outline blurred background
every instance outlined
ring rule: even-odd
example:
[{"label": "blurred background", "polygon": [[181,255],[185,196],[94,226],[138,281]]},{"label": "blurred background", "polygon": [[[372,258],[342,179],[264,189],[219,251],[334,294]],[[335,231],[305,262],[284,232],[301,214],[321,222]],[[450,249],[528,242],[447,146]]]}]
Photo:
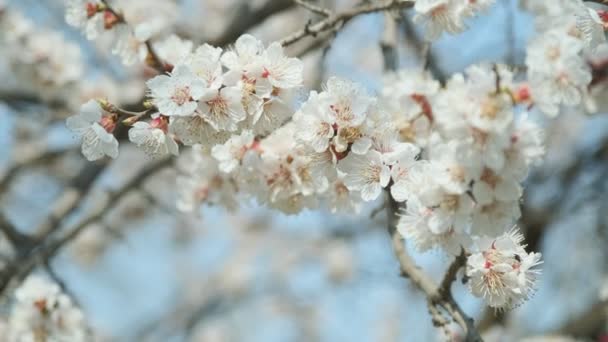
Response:
[{"label": "blurred background", "polygon": [[[371,203],[358,217],[334,215],[324,211],[307,211],[290,216],[246,202],[234,210],[208,205],[189,215],[176,210],[175,168],[167,166],[135,185],[88,225],[79,236],[58,248],[55,256],[35,269],[59,282],[81,307],[100,341],[444,341],[446,333],[432,326],[424,297],[400,274],[386,230],[386,214],[374,212],[382,203]],[[65,7],[61,0],[5,0],[0,15],[0,158],[0,216],[26,235],[43,229],[75,188],[78,206],[67,212],[67,217],[50,221],[57,237],[112,191],[120,190],[137,171],[155,162],[129,144],[122,145],[118,160],[90,164],[80,155],[79,143],[65,127],[65,118],[74,114],[85,100],[100,96],[128,108],[140,102],[149,73],[143,66],[124,67],[110,52],[110,41],[87,41],[79,31],[64,24]],[[606,342],[608,323],[608,122],[605,90],[597,86],[598,114],[568,112],[551,121],[531,114],[547,128],[547,156],[528,178],[522,205],[520,224],[531,250],[543,252],[544,262],[537,294],[522,306],[500,314],[487,309],[458,283],[454,287],[456,299],[470,316],[475,318],[488,341],[515,341],[533,337],[539,340],[570,340],[565,336]],[[162,20],[166,31],[195,42],[226,46],[246,31],[269,43],[319,18],[288,0],[122,0],[115,3],[136,21],[138,16]],[[474,63],[488,61],[523,66],[526,44],[535,31],[533,21],[516,0],[497,0],[488,12],[469,22],[470,30],[456,36],[444,36],[432,45],[430,55],[433,74],[442,80]],[[307,88],[316,89],[332,74],[362,82],[373,94],[382,84],[383,60],[379,43],[385,23],[383,13],[357,17],[328,41],[307,40],[288,50],[304,59]],[[422,33],[407,17],[399,23],[399,67],[421,67]],[[440,251],[414,255],[418,263],[438,280],[451,259]],[[12,250],[5,234],[0,234],[0,267],[18,251]],[[18,30],[31,30],[38,39],[16,46],[9,36]],[[323,0],[318,3],[332,9],[350,8],[359,1]],[[7,315],[11,291],[5,291],[0,304],[0,317]],[[452,340],[460,339],[454,325]]]}]

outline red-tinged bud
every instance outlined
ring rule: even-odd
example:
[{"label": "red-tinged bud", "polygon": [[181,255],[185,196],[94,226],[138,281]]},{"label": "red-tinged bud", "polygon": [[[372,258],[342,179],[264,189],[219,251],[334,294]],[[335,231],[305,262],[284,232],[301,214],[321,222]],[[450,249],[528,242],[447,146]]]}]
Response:
[{"label": "red-tinged bud", "polygon": [[160,129],[165,133],[169,132],[168,131],[168,119],[166,116],[162,116],[162,115],[157,118],[153,119],[150,124],[151,127]]},{"label": "red-tinged bud", "polygon": [[411,99],[421,106],[422,111],[425,116],[432,122],[433,120],[433,113],[431,105],[426,96],[419,94],[411,94]]},{"label": "red-tinged bud", "polygon": [[332,128],[334,132],[334,134],[337,134],[339,128],[337,124],[338,123],[333,123],[332,126]]},{"label": "red-tinged bud", "polygon": [[608,23],[608,11],[602,10],[598,10],[597,13],[599,17],[602,21],[604,24]]},{"label": "red-tinged bud", "polygon": [[494,265],[491,262],[486,260],[484,266],[484,268],[488,269],[492,267]]},{"label": "red-tinged bud", "polygon": [[270,72],[265,68],[264,69],[261,76],[263,77],[261,78],[268,78],[270,76]]},{"label": "red-tinged bud", "polygon": [[517,89],[515,95],[514,93],[515,100],[517,103],[526,102],[530,100],[531,98],[530,89],[528,84],[521,84]]},{"label": "red-tinged bud", "polygon": [[116,127],[116,122],[117,118],[116,115],[112,114],[113,115],[108,115],[103,117],[99,123],[108,133],[112,133]]},{"label": "red-tinged bud", "polygon": [[89,2],[86,4],[86,8],[87,16],[88,18],[92,18],[95,14],[97,14],[99,9],[96,3]]},{"label": "red-tinged bud", "polygon": [[250,149],[255,151],[259,153],[262,153],[263,151],[261,147],[261,142],[257,139],[255,139],[252,143]]},{"label": "red-tinged bud", "polygon": [[120,19],[113,11],[109,10],[105,10],[104,13],[104,28],[107,30],[112,29],[120,20]]},{"label": "red-tinged bud", "polygon": [[46,304],[47,304],[46,300],[45,299],[41,299],[34,302],[34,306],[43,314],[47,312]]}]

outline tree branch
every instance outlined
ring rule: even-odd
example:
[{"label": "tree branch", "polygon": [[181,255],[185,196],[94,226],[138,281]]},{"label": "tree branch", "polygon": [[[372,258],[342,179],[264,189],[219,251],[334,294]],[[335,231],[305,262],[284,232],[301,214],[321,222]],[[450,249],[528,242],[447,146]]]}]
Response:
[{"label": "tree branch", "polygon": [[303,29],[292,34],[282,39],[280,42],[283,46],[288,46],[308,36],[314,37],[319,34],[328,31],[337,30],[353,18],[359,15],[378,12],[408,8],[412,7],[416,1],[413,0],[386,0],[358,6],[340,13],[334,14],[324,19],[313,24],[307,24]]},{"label": "tree branch", "polygon": [[463,329],[465,336],[464,342],[476,342],[483,341],[481,337],[475,328],[473,319],[469,318],[455,301],[452,296],[450,291],[444,291],[446,287],[450,287],[457,271],[462,266],[462,259],[456,258],[455,262],[451,265],[448,273],[442,282],[441,286],[437,286],[430,277],[419,268],[407,252],[403,239],[397,231],[396,226],[398,222],[397,213],[399,209],[399,205],[391,196],[388,191],[386,195],[388,223],[388,231],[391,237],[395,254],[399,262],[402,276],[406,277],[420,290],[425,294],[429,301],[430,305],[440,307]]},{"label": "tree branch", "polygon": [[210,45],[223,47],[229,45],[235,41],[245,32],[261,23],[270,16],[288,9],[294,6],[296,4],[291,0],[269,0],[262,6],[258,8],[252,8],[251,1],[246,0],[238,10],[234,17],[234,19],[227,27],[228,29],[218,37],[208,42]]},{"label": "tree branch", "polygon": [[401,26],[407,40],[419,54],[419,57],[422,61],[424,69],[429,71],[433,77],[441,83],[445,83],[446,75],[439,65],[433,53],[429,42],[426,42],[419,37],[413,24],[409,18],[405,17],[401,21]]},{"label": "tree branch", "polygon": [[173,164],[173,158],[169,157],[155,162],[145,167],[119,190],[111,193],[105,197],[104,201],[89,213],[73,225],[68,232],[57,238],[52,239],[51,233],[57,229],[57,227],[52,227],[24,257],[16,259],[4,269],[0,275],[0,293],[5,289],[13,278],[24,279],[38,264],[48,262],[51,258],[61,250],[61,248],[78,236],[82,231],[92,223],[102,218],[105,213],[116,205],[122,197],[130,191],[137,188],[147,179],[158,171]]},{"label": "tree branch", "polygon": [[608,0],[584,0],[585,2],[589,2],[596,3],[604,5],[608,5]]}]

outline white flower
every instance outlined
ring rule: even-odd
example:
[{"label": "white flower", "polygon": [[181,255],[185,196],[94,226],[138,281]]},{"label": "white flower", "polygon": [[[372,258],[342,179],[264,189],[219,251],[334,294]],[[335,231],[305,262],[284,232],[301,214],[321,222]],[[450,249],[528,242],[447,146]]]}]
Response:
[{"label": "white flower", "polygon": [[[252,124],[254,133],[265,136],[283,125],[289,118],[293,116],[294,112],[292,105],[297,94],[296,89],[284,89],[274,88],[269,98],[262,98],[261,104],[258,110],[254,110],[254,115],[249,117],[249,123]],[[254,107],[259,104],[253,104]]]},{"label": "white flower", "polygon": [[470,238],[464,229],[464,225],[447,225],[443,224],[444,218],[441,214],[442,209],[423,205],[416,197],[408,199],[406,210],[401,215],[397,227],[398,231],[404,238],[412,240],[417,250],[423,252],[434,248],[441,247],[449,253],[457,256],[461,252],[461,247],[467,247],[470,243]]},{"label": "white flower", "polygon": [[222,66],[220,60],[220,56],[222,52],[222,49],[213,47],[207,44],[204,44],[196,49],[187,64],[194,73],[205,83],[205,87],[209,89],[219,89],[222,85],[223,80],[222,73]]},{"label": "white flower", "polygon": [[185,117],[172,117],[170,123],[169,129],[185,146],[191,146],[199,144],[209,147],[218,144],[222,144],[230,138],[230,133],[225,131],[218,131],[212,126],[199,114],[194,114],[196,115]]},{"label": "white flower", "polygon": [[67,5],[65,18],[67,23],[72,26],[82,29],[84,29],[87,39],[92,40],[96,38],[103,29],[103,15],[99,10],[97,1],[93,0],[68,0]]},{"label": "white flower", "polygon": [[470,290],[475,296],[483,298],[489,306],[500,309],[513,308],[529,298],[533,292],[535,283],[540,271],[534,267],[540,264],[540,253],[527,253],[522,245],[523,235],[514,229],[494,239],[481,238],[476,241],[477,252],[468,257],[466,274],[470,277],[469,284]]},{"label": "white flower", "polygon": [[545,153],[544,142],[544,134],[541,128],[535,124],[524,114],[520,116],[519,120],[515,124],[515,126],[511,134],[511,145],[506,151],[506,164],[503,173],[508,174],[514,177],[519,181],[523,181],[527,175],[530,166],[534,163],[539,162]]},{"label": "white flower", "polygon": [[215,205],[221,205],[229,209],[233,209],[237,207],[236,196],[237,189],[234,180],[228,175],[219,171],[217,161],[209,155],[201,145],[195,145],[192,149],[186,166],[185,175],[178,177],[177,182],[178,197],[177,206],[180,211],[189,212],[193,212],[197,207],[203,203]]},{"label": "white flower", "polygon": [[474,206],[472,199],[466,194],[452,193],[443,188],[438,181],[442,171],[437,164],[421,161],[416,163],[409,169],[407,178],[400,181],[404,183],[392,193],[397,199],[407,199],[407,211],[402,215],[399,225],[405,237],[412,237],[419,241],[418,246],[419,250],[423,251],[435,246],[439,246],[448,249],[450,253],[458,253],[460,244],[466,245],[466,238],[469,227]]},{"label": "white flower", "polygon": [[20,52],[19,57],[21,63],[26,63],[29,69],[34,73],[36,78],[41,78],[36,82],[51,83],[55,86],[61,86],[80,81],[82,78],[84,67],[80,46],[66,41],[60,33],[52,31],[50,32],[41,31],[31,35],[26,42],[25,51]]},{"label": "white flower", "polygon": [[437,182],[449,192],[461,194],[467,191],[472,180],[479,177],[478,163],[471,163],[476,157],[474,151],[469,144],[458,140],[451,140],[435,144],[430,147],[430,155],[429,159],[435,164],[438,170],[437,178]]},{"label": "white flower", "polygon": [[162,115],[171,116],[189,116],[193,114],[197,107],[197,100],[201,98],[205,92],[205,85],[186,65],[180,65],[175,67],[171,75],[160,75],[147,82],[154,103]]},{"label": "white flower", "polygon": [[330,139],[335,135],[334,127],[335,119],[329,112],[323,109],[323,102],[319,95],[313,91],[310,95],[308,100],[303,104],[301,108],[294,116],[294,121],[300,129],[296,133],[296,137],[300,142],[311,147],[316,152],[320,153],[325,151],[329,147]]},{"label": "white flower", "polygon": [[84,342],[90,340],[83,314],[61,290],[57,285],[41,277],[33,275],[27,278],[15,293],[15,303],[11,311],[11,316],[9,324],[8,341],[38,341],[41,335],[48,341],[63,341]]},{"label": "white flower", "polygon": [[383,80],[380,102],[384,109],[388,111],[391,117],[390,121],[394,124],[402,140],[416,143],[420,146],[426,145],[431,129],[433,118],[433,111],[431,104],[434,98],[439,91],[440,85],[428,72],[419,70],[400,70],[400,71],[386,75]]},{"label": "white flower", "polygon": [[463,21],[464,9],[464,1],[456,0],[417,0],[414,7],[417,14],[413,20],[418,23],[422,23],[426,28],[426,40],[435,40],[445,31],[454,34],[464,31],[466,27]]},{"label": "white flower", "polygon": [[231,137],[224,145],[217,145],[212,148],[212,155],[219,163],[219,170],[226,173],[230,173],[237,168],[241,161],[252,146],[254,142],[254,134],[250,131],[246,130],[241,133],[241,135]]},{"label": "white flower", "polygon": [[326,83],[326,91],[321,94],[326,97],[329,103],[327,108],[322,109],[330,111],[330,115],[334,116],[339,128],[348,127],[353,127],[361,125],[365,120],[367,116],[367,112],[374,99],[368,96],[364,89],[358,84],[332,76]]},{"label": "white flower", "polygon": [[338,170],[345,174],[344,183],[350,191],[361,191],[361,196],[364,201],[371,201],[377,199],[380,195],[383,187],[387,186],[390,180],[390,168],[382,162],[382,155],[378,152],[373,150],[364,155],[358,155],[351,153],[344,159],[338,162]]},{"label": "white flower", "polygon": [[489,204],[477,206],[473,213],[471,229],[472,233],[478,235],[486,235],[495,236],[502,233],[514,222],[521,216],[519,200],[506,202],[495,200]]},{"label": "white flower", "polygon": [[203,118],[214,128],[219,131],[228,131],[232,132],[237,130],[237,124],[246,119],[246,114],[241,102],[242,92],[239,87],[225,87],[218,90],[209,91],[200,98],[199,109]]},{"label": "white flower", "polygon": [[235,43],[234,50],[226,51],[221,58],[222,63],[229,69],[233,71],[242,72],[249,69],[260,69],[260,57],[264,50],[262,42],[248,34],[246,34],[239,37]]},{"label": "white flower", "polygon": [[581,2],[579,9],[576,14],[576,27],[581,33],[583,38],[591,50],[595,50],[596,47],[606,41],[604,23],[595,10],[586,6]]},{"label": "white flower", "polygon": [[359,213],[361,206],[361,196],[359,192],[349,190],[341,179],[337,179],[331,184],[329,186],[326,194],[330,211],[333,213]]},{"label": "white flower", "polygon": [[136,144],[139,147],[143,149],[145,153],[153,157],[163,156],[170,153],[174,155],[178,155],[178,145],[167,133],[167,125],[166,118],[159,117],[153,120],[152,124],[145,122],[136,122],[129,131],[129,140]]},{"label": "white flower", "polygon": [[115,41],[112,53],[120,57],[123,64],[128,66],[137,62],[141,62],[145,60],[148,52],[144,42],[136,37],[129,26],[125,24],[120,24],[115,27]]},{"label": "white flower", "polygon": [[[383,131],[371,137],[370,144],[372,149],[381,153],[383,160],[386,165],[392,166],[392,165],[400,162],[407,167],[413,163],[420,152],[420,148],[413,144],[405,142],[399,142],[397,135],[393,132],[385,132]],[[355,152],[355,145],[363,139],[359,139],[352,147],[353,151],[358,154],[363,154],[367,152],[367,148],[361,153]]]},{"label": "white flower", "polygon": [[479,179],[475,181],[472,187],[472,193],[478,205],[486,205],[492,203],[494,199],[505,202],[516,201],[521,197],[522,191],[521,187],[516,179],[508,176],[503,176],[495,172],[488,168],[485,168],[482,173]]},{"label": "white flower", "polygon": [[96,160],[102,158],[105,154],[115,159],[118,155],[118,142],[111,132],[112,132],[115,126],[115,118],[111,116],[107,116],[103,117],[103,111],[100,105],[95,100],[91,100],[81,106],[80,113],[67,119],[66,124],[68,128],[78,135],[81,139],[83,155],[90,161]]},{"label": "white flower", "polygon": [[274,87],[286,89],[290,88],[301,87],[303,80],[303,62],[297,58],[289,58],[284,55],[283,48],[278,42],[274,42],[265,50],[262,56],[262,78],[267,78]]},{"label": "white flower", "polygon": [[[407,188],[407,177],[408,179],[410,169],[415,165],[420,149],[415,145],[407,143],[398,143],[399,149],[391,153],[395,154],[389,159],[391,162],[391,177],[393,181],[393,185],[391,187],[391,193],[394,199],[400,202],[406,200],[409,192]],[[386,162],[387,158],[385,153],[383,156]]]},{"label": "white flower", "polygon": [[165,62],[175,66],[175,65],[184,64],[189,59],[192,52],[193,46],[192,41],[182,39],[176,35],[173,34],[165,39],[154,44],[154,50],[157,54],[160,59]]},{"label": "white flower", "polygon": [[530,84],[530,90],[534,103],[546,114],[553,116],[558,114],[560,105],[574,106],[580,104],[582,99],[588,92],[587,88],[592,78],[589,67],[585,59],[580,55],[583,48],[583,42],[562,29],[556,28],[541,35],[532,41],[528,46],[526,62],[528,69],[528,76]]}]

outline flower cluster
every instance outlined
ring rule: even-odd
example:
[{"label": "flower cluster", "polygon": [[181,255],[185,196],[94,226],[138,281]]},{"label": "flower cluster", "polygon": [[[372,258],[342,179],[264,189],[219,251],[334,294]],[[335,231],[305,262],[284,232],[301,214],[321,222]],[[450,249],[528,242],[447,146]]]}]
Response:
[{"label": "flower cluster", "polygon": [[515,230],[512,230],[496,238],[480,237],[475,243],[475,251],[468,259],[467,263],[466,274],[469,278],[469,287],[473,294],[484,299],[489,306],[499,309],[512,308],[519,305],[530,297],[534,290],[534,284],[541,271],[534,266],[541,264],[539,253],[526,252],[523,242],[523,235]]},{"label": "flower cluster", "polygon": [[62,293],[58,286],[41,277],[33,275],[26,279],[15,292],[15,301],[11,311],[10,320],[8,326],[8,341],[69,341],[78,342],[90,341],[90,335],[82,312],[74,305],[69,297]]},{"label": "flower cluster", "polygon": [[531,100],[540,110],[548,115],[554,116],[558,114],[561,106],[592,106],[589,91],[589,86],[592,80],[592,74],[588,61],[591,54],[596,50],[599,45],[605,45],[605,29],[608,25],[608,15],[603,11],[598,11],[587,7],[582,0],[549,2],[534,0],[528,0],[525,6],[535,14],[537,29],[540,33],[529,43],[526,62]]},{"label": "flower cluster", "polygon": [[293,113],[292,104],[297,91],[303,84],[303,64],[298,59],[286,57],[280,44],[274,43],[265,48],[260,41],[249,35],[244,35],[237,40],[233,50],[227,51],[205,44],[191,53],[184,53],[171,74],[158,76],[148,82],[153,102],[161,114],[171,118],[170,130],[186,145],[203,144],[207,146],[226,142],[230,136],[249,129],[256,135],[266,135],[282,125]]},{"label": "flower cluster", "polygon": [[[513,94],[519,86],[513,84],[511,72],[502,66],[479,65],[468,68],[465,74],[456,74],[448,82],[445,88],[435,93],[427,92],[423,106],[416,104],[425,120],[430,120],[430,135],[428,125],[424,125],[424,148],[421,158],[400,178],[391,187],[391,192],[396,201],[407,201],[407,208],[401,218],[398,228],[403,235],[413,241],[419,250],[423,251],[439,246],[455,254],[459,253],[461,246],[469,247],[473,235],[496,235],[505,231],[520,215],[518,202],[522,192],[521,183],[526,176],[530,165],[541,157],[544,152],[541,131],[523,113],[516,119],[515,112],[517,103]],[[402,73],[401,79],[392,77],[388,79],[388,88],[400,88],[399,84],[408,84]],[[407,87],[403,86],[402,98],[420,98]],[[410,134],[414,139],[418,139],[419,134]],[[413,75],[414,79],[422,76]]]},{"label": "flower cluster", "polygon": [[106,1],[96,0],[67,0],[66,19],[67,23],[84,31],[87,38],[92,41],[104,33],[112,42],[113,47],[112,53],[120,57],[125,66],[138,62],[145,61],[148,56],[148,51],[145,44],[151,37],[160,33],[168,27],[171,22],[172,13],[177,13],[175,4],[167,1],[155,1],[151,4],[149,0],[139,0],[117,1],[124,12],[117,12],[108,6]]},{"label": "flower cluster", "polygon": [[476,15],[480,11],[484,10],[494,3],[494,0],[479,0],[475,1],[465,0],[417,0],[414,7],[416,14],[413,21],[423,24],[426,29],[426,39],[431,40],[436,40],[444,31],[452,34],[463,32],[466,28],[465,20]]},{"label": "flower cluster", "polygon": [[[302,100],[303,64],[299,59],[286,56],[280,43],[265,44],[245,33],[227,50],[206,44],[197,47],[190,41],[173,36],[151,43],[167,72],[147,81],[147,111],[138,114],[119,110],[102,101],[85,103],[79,115],[68,119],[68,126],[83,139],[83,152],[89,160],[118,155],[118,143],[113,134],[117,125],[129,125],[128,138],[152,157],[178,153],[178,144],[193,148],[181,160],[183,173],[178,177],[179,209],[192,212],[204,203],[236,208],[238,194],[289,214],[308,208],[327,208],[333,212],[358,212],[362,205],[387,193],[403,206],[397,230],[420,251],[439,248],[453,254],[473,250],[467,269],[473,294],[484,298],[494,308],[514,307],[530,295],[541,255],[524,251],[521,235],[509,229],[520,216],[519,203],[529,168],[544,155],[543,132],[527,115],[535,108],[549,115],[555,115],[564,107],[588,103],[592,74],[586,60],[599,44],[603,44],[607,13],[590,9],[580,1],[560,1],[561,7],[543,1],[527,0],[526,7],[537,14],[537,26],[540,33],[529,45],[525,80],[504,65],[478,64],[452,76],[443,86],[424,70],[402,70],[387,74],[377,96],[368,93],[360,84],[330,76],[321,91],[312,91]],[[429,39],[436,38],[444,31],[453,33],[465,30],[464,19],[488,7],[494,1],[420,0],[415,3],[416,20],[426,22]],[[69,20],[94,33],[98,20],[111,30],[127,21],[103,2],[74,1]]]},{"label": "flower cluster", "polygon": [[80,49],[78,45],[65,40],[60,32],[40,29],[31,21],[15,10],[4,9],[0,6],[0,49],[5,59],[10,65],[13,72],[19,75],[20,80],[38,91],[43,95],[49,92],[49,88],[58,91],[79,81],[83,77],[84,66]]}]

